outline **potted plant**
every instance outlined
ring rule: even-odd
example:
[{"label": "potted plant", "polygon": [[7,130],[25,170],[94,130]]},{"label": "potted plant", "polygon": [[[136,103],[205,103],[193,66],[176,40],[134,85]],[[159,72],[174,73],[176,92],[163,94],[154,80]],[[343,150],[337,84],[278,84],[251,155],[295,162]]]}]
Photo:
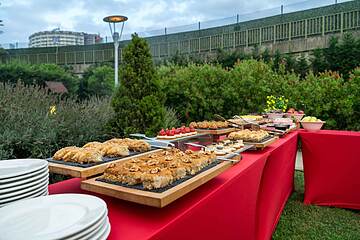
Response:
[{"label": "potted plant", "polygon": [[265,111],[269,119],[270,118],[271,119],[282,118],[287,108],[288,99],[287,99],[283,96],[278,97],[271,95],[269,96],[267,96],[266,103],[266,107]]}]

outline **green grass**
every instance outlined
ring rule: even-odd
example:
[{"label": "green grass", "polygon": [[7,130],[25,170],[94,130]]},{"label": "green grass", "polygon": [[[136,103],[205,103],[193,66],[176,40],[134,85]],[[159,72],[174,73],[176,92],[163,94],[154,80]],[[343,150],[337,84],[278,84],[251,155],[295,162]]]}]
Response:
[{"label": "green grass", "polygon": [[273,236],[273,240],[320,240],[360,240],[360,211],[355,211],[329,207],[307,206],[302,203],[304,195],[304,187],[303,172],[295,171],[295,191],[289,199]]}]

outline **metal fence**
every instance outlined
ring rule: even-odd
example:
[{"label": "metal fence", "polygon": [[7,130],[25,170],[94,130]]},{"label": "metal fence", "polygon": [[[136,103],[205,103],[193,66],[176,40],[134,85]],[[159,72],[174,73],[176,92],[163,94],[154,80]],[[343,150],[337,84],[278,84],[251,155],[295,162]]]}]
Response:
[{"label": "metal fence", "polygon": [[[280,15],[270,18],[262,19],[246,24],[236,24],[228,25],[208,30],[194,31],[186,33],[173,34],[173,40],[171,40],[170,35],[153,37],[148,39],[153,57],[158,58],[167,58],[177,53],[184,54],[189,54],[209,52],[222,48],[224,49],[244,47],[269,43],[274,43],[315,36],[324,36],[331,33],[341,33],[360,29],[360,0],[354,1],[352,5],[345,4],[335,8],[331,6],[321,9],[322,15],[317,13],[311,14],[307,12],[289,14],[285,16]],[[62,47],[58,49],[52,48],[47,48],[48,52],[42,52],[41,48],[36,49],[12,50],[15,52],[10,54],[8,60],[19,60],[34,64],[41,63],[72,64],[90,64],[102,62],[113,61],[114,57],[112,44],[103,44],[99,45],[95,45],[76,47]],[[121,62],[121,48],[119,56]],[[308,17],[302,18],[303,15]]]},{"label": "metal fence", "polygon": [[[307,0],[291,4],[283,5],[273,8],[256,11],[248,13],[240,13],[234,16],[206,21],[202,21],[195,23],[186,25],[169,27],[165,27],[162,29],[149,30],[141,32],[138,32],[138,35],[142,37],[150,37],[171,34],[205,29],[238,23],[244,22],[277,15],[306,10],[314,8],[321,7],[333,4],[338,4],[351,1],[352,0]],[[0,44],[0,47],[7,49],[27,48],[29,46],[28,42],[15,42],[11,43],[4,43]],[[103,42],[106,43],[112,42],[112,36],[103,36]],[[127,40],[131,39],[131,34],[124,34],[122,38],[123,40]]]}]

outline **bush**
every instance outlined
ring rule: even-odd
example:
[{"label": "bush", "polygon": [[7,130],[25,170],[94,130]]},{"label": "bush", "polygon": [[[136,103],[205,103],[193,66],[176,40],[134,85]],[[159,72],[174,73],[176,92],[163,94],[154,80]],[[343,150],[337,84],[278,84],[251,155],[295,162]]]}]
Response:
[{"label": "bush", "polygon": [[112,105],[116,115],[111,122],[114,131],[122,135],[127,135],[131,133],[140,132],[150,135],[155,135],[162,126],[165,112],[163,101],[163,97],[159,89],[159,85],[156,76],[156,72],[153,64],[149,46],[146,40],[140,38],[134,34],[130,43],[124,48],[123,55],[123,77],[117,90],[112,100]]},{"label": "bush", "polygon": [[[61,100],[57,96],[47,93],[45,90],[35,86],[26,86],[19,82],[16,86],[5,84],[0,84],[0,117],[1,121],[0,130],[0,159],[36,157],[34,158],[46,158],[52,155],[58,149],[62,147],[74,145],[81,146],[87,141],[100,140],[108,138],[104,127],[113,114],[110,105],[109,99],[100,99],[94,98],[79,104],[74,99]],[[50,112],[51,107],[53,111]]]},{"label": "bush", "polygon": [[53,64],[45,64],[31,65],[19,62],[14,61],[9,63],[4,64],[0,64],[0,82],[16,84],[19,81],[27,85],[34,84],[41,87],[45,87],[45,81],[53,81],[62,82],[66,87],[70,93],[75,93],[77,89],[78,85],[78,79],[67,72],[61,67],[57,65]]},{"label": "bush", "polygon": [[327,72],[319,75],[309,74],[302,79],[297,74],[286,72],[286,66],[280,63],[276,72],[268,65],[260,61],[246,60],[237,64],[230,70],[223,69],[218,65],[190,65],[186,67],[172,66],[160,67],[158,71],[161,82],[162,90],[166,95],[166,106],[173,108],[180,116],[183,122],[188,122],[206,119],[212,119],[215,113],[228,117],[238,114],[244,114],[263,111],[265,107],[266,96],[270,95],[279,96],[284,95],[289,101],[288,106],[304,110],[307,115],[315,116],[327,122],[324,128],[333,129],[359,130],[360,126],[358,122],[360,110],[360,70],[358,69],[353,72],[349,81],[345,81],[340,75],[334,72]]},{"label": "bush", "polygon": [[222,113],[223,111],[224,102],[221,91],[223,84],[227,82],[228,78],[228,72],[224,70],[218,65],[213,66],[205,64],[206,65],[196,65],[192,64],[187,67],[180,67],[176,66],[162,67],[159,70],[159,77],[161,81],[162,92],[166,93],[166,106],[173,108],[181,117],[181,122],[187,122],[212,118],[214,113]]},{"label": "bush", "polygon": [[85,71],[81,80],[80,79],[79,88],[77,94],[80,99],[87,99],[93,96],[102,97],[111,96],[115,88],[114,85],[114,68],[107,65],[103,65],[101,66],[92,66]]}]

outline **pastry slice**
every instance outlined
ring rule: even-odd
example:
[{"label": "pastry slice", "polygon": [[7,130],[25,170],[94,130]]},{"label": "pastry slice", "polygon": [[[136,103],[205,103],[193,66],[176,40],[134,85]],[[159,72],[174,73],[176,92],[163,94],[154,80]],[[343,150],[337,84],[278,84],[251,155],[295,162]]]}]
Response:
[{"label": "pastry slice", "polygon": [[93,149],[80,149],[71,159],[71,161],[79,163],[93,163],[102,162],[102,155],[100,152]]},{"label": "pastry slice", "polygon": [[71,147],[66,147],[59,150],[54,154],[52,158],[55,160],[63,160],[63,157],[69,152],[74,150],[78,150],[80,148],[73,146],[69,146]]},{"label": "pastry slice", "polygon": [[124,145],[112,144],[104,144],[101,150],[104,154],[105,156],[112,157],[123,157],[128,156],[130,155],[128,147]]},{"label": "pastry slice", "polygon": [[174,179],[171,172],[167,169],[162,169],[158,167],[154,167],[156,168],[151,168],[146,172],[144,173],[142,177],[142,181],[144,189],[150,189],[148,190],[162,188],[167,186],[172,183]]}]

